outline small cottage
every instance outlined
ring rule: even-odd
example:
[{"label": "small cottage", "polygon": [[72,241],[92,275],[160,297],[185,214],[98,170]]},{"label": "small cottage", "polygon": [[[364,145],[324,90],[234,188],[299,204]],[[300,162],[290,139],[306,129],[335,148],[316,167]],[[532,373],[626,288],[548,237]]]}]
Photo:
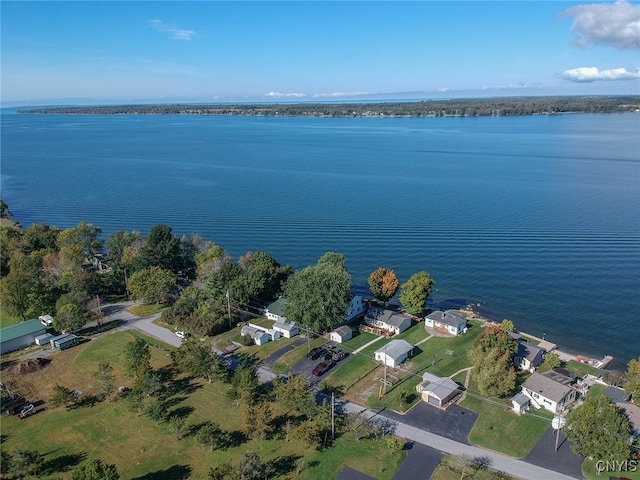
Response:
[{"label": "small cottage", "polygon": [[300,329],[293,323],[276,321],[273,325],[273,330],[280,333],[284,338],[292,338],[300,333]]},{"label": "small cottage", "polygon": [[458,384],[449,378],[442,378],[428,372],[423,373],[423,381],[416,386],[416,391],[421,394],[422,400],[429,404],[441,409],[446,409],[446,407],[459,392],[459,388]]},{"label": "small cottage", "polygon": [[284,315],[283,311],[286,300],[283,296],[265,308],[265,316],[270,320],[280,323],[287,323],[287,319]]},{"label": "small cottage", "polygon": [[543,374],[535,372],[522,384],[522,393],[530,399],[531,404],[536,408],[543,408],[555,414],[562,412],[564,408],[575,401],[578,397],[578,392],[569,385],[560,382],[553,378],[552,371]]},{"label": "small cottage", "polygon": [[512,404],[512,411],[519,415],[525,414],[528,408],[530,401],[528,397],[521,392],[519,392],[511,398]]},{"label": "small cottage", "polygon": [[515,367],[521,370],[526,370],[531,371],[541,365],[544,361],[544,356],[547,351],[543,348],[520,339],[517,342],[518,349],[513,358]]},{"label": "small cottage", "polygon": [[405,340],[392,340],[386,345],[375,351],[375,360],[380,361],[390,367],[395,368],[397,367],[409,357],[414,347]]},{"label": "small cottage", "polygon": [[466,320],[451,310],[446,311],[434,311],[425,317],[425,328],[430,328],[456,336],[467,331],[467,324]]},{"label": "small cottage", "polygon": [[347,326],[343,326],[337,328],[330,333],[330,340],[331,340],[337,343],[342,343],[352,338],[353,332],[351,328]]},{"label": "small cottage", "polygon": [[251,337],[256,345],[262,345],[266,343],[272,339],[270,337],[266,331],[249,325],[246,325],[241,328],[241,336],[247,336]]},{"label": "small cottage", "polygon": [[370,326],[384,330],[392,334],[398,334],[406,330],[411,326],[412,322],[411,318],[393,311],[387,309],[383,309],[379,307],[370,307],[364,318],[364,323]]}]

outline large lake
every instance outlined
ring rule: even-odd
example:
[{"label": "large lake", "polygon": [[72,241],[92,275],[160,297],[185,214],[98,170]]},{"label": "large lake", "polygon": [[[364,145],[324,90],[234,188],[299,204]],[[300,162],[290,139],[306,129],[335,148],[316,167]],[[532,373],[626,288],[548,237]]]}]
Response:
[{"label": "large lake", "polygon": [[596,356],[612,354],[620,368],[640,352],[640,114],[622,114],[463,118],[291,118],[163,116],[81,116],[20,114],[4,109],[2,117],[1,196],[24,227],[37,221],[67,228],[83,221],[102,227],[105,236],[119,229],[147,232],[156,223],[170,224],[177,235],[197,233],[221,245],[235,258],[248,251],[263,250],[297,269],[315,262],[326,250],[344,253],[356,287],[365,290],[367,275],[378,266],[392,267],[403,282],[414,272],[427,269],[437,282],[432,301],[446,306],[479,303],[483,313],[494,319],[511,318],[519,329],[548,338],[566,350]]}]

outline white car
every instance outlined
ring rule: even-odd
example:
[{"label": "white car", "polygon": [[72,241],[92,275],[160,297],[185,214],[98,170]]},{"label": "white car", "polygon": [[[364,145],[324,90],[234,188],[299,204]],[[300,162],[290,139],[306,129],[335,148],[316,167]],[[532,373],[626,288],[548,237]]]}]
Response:
[{"label": "white car", "polygon": [[21,418],[25,418],[36,413],[36,409],[34,405],[33,404],[29,404],[25,406],[24,406],[20,412],[20,414],[19,414]]},{"label": "white car", "polygon": [[178,337],[182,339],[184,339],[186,335],[184,331],[176,331],[175,334]]}]

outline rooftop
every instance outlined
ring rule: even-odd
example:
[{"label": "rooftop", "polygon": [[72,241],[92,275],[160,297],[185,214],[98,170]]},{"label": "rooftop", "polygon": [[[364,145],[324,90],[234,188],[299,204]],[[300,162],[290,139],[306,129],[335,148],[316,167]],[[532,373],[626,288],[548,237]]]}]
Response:
[{"label": "rooftop", "polygon": [[572,389],[572,388],[557,381],[547,376],[535,372],[524,382],[523,387],[548,399],[554,402],[558,402],[564,398]]},{"label": "rooftop", "polygon": [[388,357],[396,359],[409,352],[413,349],[412,345],[406,341],[401,339],[397,339],[391,341],[384,346],[374,352],[379,353],[384,352]]},{"label": "rooftop", "polygon": [[431,392],[440,399],[446,399],[450,394],[459,389],[458,384],[449,378],[442,378],[428,372],[423,373],[422,389]]},{"label": "rooftop", "polygon": [[371,307],[367,313],[365,317],[391,325],[395,327],[400,327],[409,317],[402,315],[391,310],[375,307]]},{"label": "rooftop", "polygon": [[426,318],[436,321],[443,324],[452,326],[458,328],[467,324],[466,320],[450,310],[444,312],[442,311],[435,311],[429,314]]},{"label": "rooftop", "polygon": [[2,342],[13,340],[26,335],[37,333],[45,333],[45,329],[39,319],[29,319],[1,329],[0,332],[0,338]]},{"label": "rooftop", "polygon": [[266,309],[268,312],[281,317],[284,317],[283,309],[285,302],[286,304],[286,300],[284,297],[280,297],[280,298],[269,305],[268,305]]}]

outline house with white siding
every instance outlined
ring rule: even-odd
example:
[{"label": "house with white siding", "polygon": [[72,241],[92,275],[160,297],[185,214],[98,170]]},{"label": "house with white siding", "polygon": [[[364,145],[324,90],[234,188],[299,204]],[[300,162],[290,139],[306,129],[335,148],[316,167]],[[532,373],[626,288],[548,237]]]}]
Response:
[{"label": "house with white siding", "polygon": [[411,326],[412,322],[411,318],[391,310],[385,309],[379,307],[371,306],[364,317],[363,322],[367,325],[384,330],[392,334],[399,334],[406,330]]},{"label": "house with white siding", "polygon": [[425,317],[425,328],[432,328],[455,336],[467,332],[467,323],[465,319],[456,313],[450,310],[446,311],[434,311]]}]

